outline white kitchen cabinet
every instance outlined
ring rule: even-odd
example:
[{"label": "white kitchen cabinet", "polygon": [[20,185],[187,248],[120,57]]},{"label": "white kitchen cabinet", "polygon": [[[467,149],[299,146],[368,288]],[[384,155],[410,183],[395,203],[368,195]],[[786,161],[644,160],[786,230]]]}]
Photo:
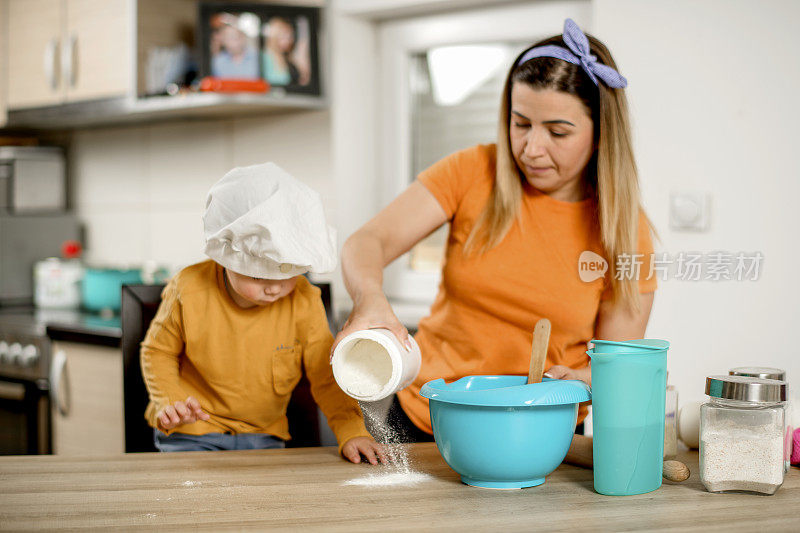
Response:
[{"label": "white kitchen cabinet", "polygon": [[61,33],[63,0],[8,0],[8,96],[7,100],[9,109],[59,104],[64,99],[64,89],[60,79]]},{"label": "white kitchen cabinet", "polygon": [[53,453],[61,455],[96,455],[124,453],[123,361],[121,349],[73,342],[54,341],[53,353],[63,352],[66,359],[66,382],[62,382],[59,392],[61,398],[68,407],[66,415],[54,407],[53,416]]},{"label": "white kitchen cabinet", "polygon": [[[0,0],[8,3],[9,46],[7,83],[0,77],[0,84],[9,87],[5,127],[41,129],[79,128],[114,124],[190,118],[279,113],[294,110],[324,109],[328,104],[325,95],[317,95],[274,91],[266,94],[246,93],[191,92],[177,96],[150,96],[145,93],[148,58],[153,49],[194,44],[199,0]],[[276,0],[280,3],[324,7],[324,0]],[[4,126],[0,99],[0,128]],[[270,4],[274,0],[253,0]],[[323,78],[326,70],[323,64],[320,71]],[[326,47],[323,39],[320,45],[323,52]]]},{"label": "white kitchen cabinet", "polygon": [[132,89],[132,17],[131,0],[8,0],[8,106],[9,110],[57,105],[67,103],[126,95]]},{"label": "white kitchen cabinet", "polygon": [[128,0],[67,0],[66,18],[65,55],[68,59],[69,68],[64,69],[66,93],[66,101],[70,102],[126,95],[132,87],[132,39],[130,35],[133,22]]}]

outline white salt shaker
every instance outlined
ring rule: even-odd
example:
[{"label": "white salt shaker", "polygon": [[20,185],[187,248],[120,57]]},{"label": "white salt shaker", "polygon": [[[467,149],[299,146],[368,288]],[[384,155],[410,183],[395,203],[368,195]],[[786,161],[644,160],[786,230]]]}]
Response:
[{"label": "white salt shaker", "polygon": [[412,348],[409,352],[388,329],[369,329],[353,332],[340,341],[335,350],[331,361],[334,377],[337,383],[346,394],[358,400],[371,402],[385,398],[403,389],[413,382],[419,372],[421,363],[421,355],[419,347],[413,337],[409,334],[409,341]]}]

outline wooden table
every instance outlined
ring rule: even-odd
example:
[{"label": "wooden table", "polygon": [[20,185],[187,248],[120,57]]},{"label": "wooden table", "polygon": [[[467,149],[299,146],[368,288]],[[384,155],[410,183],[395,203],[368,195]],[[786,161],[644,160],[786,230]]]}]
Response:
[{"label": "wooden table", "polygon": [[465,486],[441,458],[434,444],[416,444],[407,446],[417,471],[429,474],[432,479],[413,486],[351,486],[345,482],[379,472],[378,467],[351,464],[338,457],[334,448],[156,454],[135,454],[90,458],[48,456],[0,457],[0,529],[88,530],[109,528],[179,530],[258,529],[368,531],[428,529],[492,530],[647,530],[673,528],[683,530],[800,531],[800,470],[794,467],[775,496],[707,493],[699,481],[697,452],[681,455],[693,472],[689,480],[678,485],[667,482],[654,493],[627,497],[601,496],[592,490],[592,471],[566,465],[559,467],[542,486],[522,490],[498,491]]}]

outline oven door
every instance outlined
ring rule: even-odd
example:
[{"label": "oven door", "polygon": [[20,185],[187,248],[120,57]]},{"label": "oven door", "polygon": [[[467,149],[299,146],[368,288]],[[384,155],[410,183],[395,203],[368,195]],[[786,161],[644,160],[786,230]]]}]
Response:
[{"label": "oven door", "polygon": [[50,405],[48,390],[42,390],[34,382],[17,382],[0,379],[0,455],[47,454],[52,453],[51,440],[51,428]]}]

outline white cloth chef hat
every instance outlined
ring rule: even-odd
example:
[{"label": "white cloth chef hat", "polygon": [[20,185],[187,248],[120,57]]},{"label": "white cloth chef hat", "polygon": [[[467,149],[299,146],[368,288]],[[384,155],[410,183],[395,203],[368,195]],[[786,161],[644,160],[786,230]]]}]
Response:
[{"label": "white cloth chef hat", "polygon": [[272,162],[258,165],[234,168],[212,187],[208,194],[203,218],[206,242],[205,253],[216,262],[239,274],[267,279],[286,279],[309,272],[324,273],[334,271],[337,259],[335,230],[326,224],[320,195],[293,177]]}]

